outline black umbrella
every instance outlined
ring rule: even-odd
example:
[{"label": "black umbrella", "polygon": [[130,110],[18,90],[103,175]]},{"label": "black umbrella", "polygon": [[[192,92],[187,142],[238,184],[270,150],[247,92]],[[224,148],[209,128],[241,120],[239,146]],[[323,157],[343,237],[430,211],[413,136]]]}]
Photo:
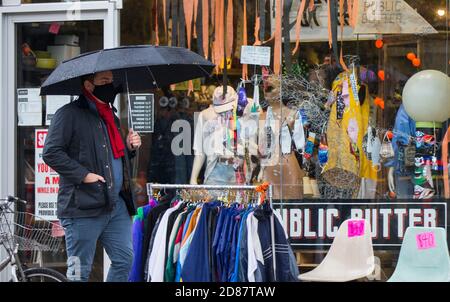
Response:
[{"label": "black umbrella", "polygon": [[113,71],[115,85],[123,85],[125,90],[128,84],[129,91],[138,91],[157,88],[201,77],[209,76],[215,65],[197,54],[185,48],[141,45],[143,46],[127,46],[86,53],[64,62],[53,71],[41,87],[41,95],[80,95],[82,83],[81,78],[86,75],[109,70]]}]

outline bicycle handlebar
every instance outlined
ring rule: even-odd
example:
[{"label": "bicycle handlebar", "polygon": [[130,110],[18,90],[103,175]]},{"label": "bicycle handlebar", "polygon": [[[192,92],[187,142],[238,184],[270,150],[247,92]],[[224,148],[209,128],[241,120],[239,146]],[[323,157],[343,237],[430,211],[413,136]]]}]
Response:
[{"label": "bicycle handlebar", "polygon": [[8,197],[4,199],[1,199],[8,202],[19,202],[25,204],[27,204],[27,201],[24,200],[17,197],[12,196],[8,195]]}]

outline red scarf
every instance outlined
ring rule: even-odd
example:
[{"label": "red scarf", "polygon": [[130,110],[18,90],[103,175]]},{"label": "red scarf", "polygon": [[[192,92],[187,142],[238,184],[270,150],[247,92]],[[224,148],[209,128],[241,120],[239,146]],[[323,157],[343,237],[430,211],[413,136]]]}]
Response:
[{"label": "red scarf", "polygon": [[83,87],[83,93],[89,100],[93,101],[95,105],[100,116],[106,125],[107,130],[113,153],[115,159],[125,156],[124,155],[125,146],[120,133],[115,123],[113,111],[109,104],[102,102],[90,92]]}]

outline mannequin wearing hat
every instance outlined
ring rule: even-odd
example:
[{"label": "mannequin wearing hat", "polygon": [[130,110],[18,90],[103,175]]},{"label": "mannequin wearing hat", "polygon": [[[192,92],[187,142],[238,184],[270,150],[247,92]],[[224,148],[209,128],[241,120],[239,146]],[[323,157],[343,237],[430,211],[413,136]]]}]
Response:
[{"label": "mannequin wearing hat", "polygon": [[[273,185],[273,199],[299,199],[303,198],[303,177],[306,177],[305,172],[301,169],[294,152],[286,155],[281,155],[280,133],[281,127],[285,122],[292,130],[295,120],[295,116],[296,112],[287,107],[280,99],[280,79],[276,76],[270,76],[265,82],[271,90],[267,89],[264,95],[269,104],[272,109],[274,119],[277,124],[274,130],[275,149],[270,158],[262,159],[261,163],[262,169],[262,179]],[[267,112],[260,115],[260,120],[266,120]],[[264,134],[260,132],[259,136],[262,137]]]},{"label": "mannequin wearing hat", "polygon": [[[234,108],[237,108],[238,96],[235,90],[228,85],[224,96],[223,91],[223,86],[219,86],[214,90],[213,97],[213,104],[206,109],[200,112],[196,123],[193,148],[195,156],[190,181],[191,184],[197,184],[200,171],[206,160],[206,166],[204,178],[204,184],[217,184],[230,185],[242,183],[238,172],[244,163],[244,156],[247,149],[250,154],[257,154],[256,132],[247,140],[248,145],[239,135],[236,146],[234,138],[234,131],[236,127],[233,114]],[[253,103],[250,99],[242,117],[238,117],[238,122],[241,128],[243,127],[250,118],[250,109]],[[253,128],[257,128],[257,120]]]}]

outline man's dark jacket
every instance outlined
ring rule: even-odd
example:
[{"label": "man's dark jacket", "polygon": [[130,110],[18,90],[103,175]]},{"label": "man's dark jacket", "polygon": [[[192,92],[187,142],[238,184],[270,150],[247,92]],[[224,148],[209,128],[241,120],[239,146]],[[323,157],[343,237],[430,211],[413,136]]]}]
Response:
[{"label": "man's dark jacket", "polygon": [[[77,100],[60,108],[53,117],[45,143],[43,154],[43,160],[60,175],[59,190],[57,204],[57,218],[93,217],[113,211],[113,186],[117,185],[113,183],[112,156],[108,139],[102,125],[101,118],[97,112],[88,104],[89,100],[81,95]],[[126,203],[129,214],[135,216],[136,208],[131,178],[131,170],[130,159],[134,155],[125,148],[125,155],[122,160],[123,166],[123,182],[120,195]],[[99,182],[88,184],[82,182],[88,173],[94,173],[104,177],[106,183]],[[120,132],[119,119],[114,115],[116,124]]]}]

